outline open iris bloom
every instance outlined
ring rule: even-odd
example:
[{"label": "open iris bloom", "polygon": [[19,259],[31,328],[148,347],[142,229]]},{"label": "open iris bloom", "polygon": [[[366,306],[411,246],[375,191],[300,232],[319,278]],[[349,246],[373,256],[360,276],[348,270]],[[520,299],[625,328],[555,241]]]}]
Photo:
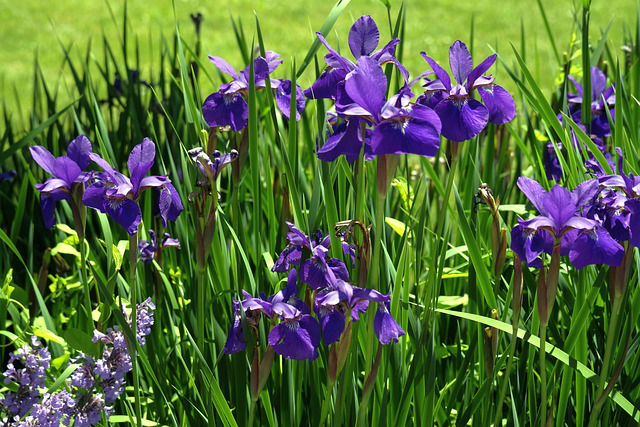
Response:
[{"label": "open iris bloom", "polygon": [[[450,66],[455,82],[452,81],[448,73],[431,58],[423,52],[421,54],[435,73],[437,80],[430,81],[424,85],[425,93],[419,97],[417,102],[433,108],[440,118],[442,125],[442,135],[450,140],[459,142],[468,140],[479,134],[490,122],[497,124],[503,124],[512,120],[516,114],[515,104],[511,94],[502,87],[494,83],[494,78],[490,75],[483,75],[495,62],[497,55],[491,55],[474,68],[471,55],[466,45],[458,39],[450,48],[449,57]],[[473,98],[474,89],[478,91],[483,103]]]},{"label": "open iris bloom", "polygon": [[84,172],[91,160],[92,147],[90,142],[86,136],[80,135],[69,143],[66,156],[54,157],[48,150],[41,146],[31,146],[30,151],[33,158],[39,166],[52,176],[43,183],[35,185],[40,194],[40,200],[44,222],[47,228],[53,227],[56,222],[54,215],[56,201],[66,200],[71,202],[76,188],[84,188],[84,184],[91,178],[92,172]]},{"label": "open iris bloom", "polygon": [[595,135],[601,138],[611,136],[610,125],[606,109],[608,108],[612,118],[615,118],[615,89],[613,85],[607,87],[607,79],[604,73],[595,66],[591,68],[591,92],[590,97],[586,98],[581,84],[577,82],[573,76],[569,75],[568,78],[574,85],[577,93],[569,93],[566,98],[570,105],[570,112],[575,122],[582,123],[582,106],[583,102],[590,102],[591,106],[591,134]]},{"label": "open iris bloom", "polygon": [[[349,48],[356,61],[362,57],[368,57],[380,65],[393,64],[397,67],[406,82],[409,78],[409,74],[405,67],[393,56],[396,45],[401,41],[397,38],[393,39],[380,49],[376,51],[380,38],[380,33],[376,23],[370,16],[362,16],[355,21],[350,30],[348,38]],[[305,96],[312,99],[330,98],[335,100],[337,96],[338,86],[356,66],[354,62],[342,56],[330,46],[321,33],[316,33],[319,40],[324,44],[328,51],[324,57],[327,67],[312,86],[304,91]]]},{"label": "open iris bloom", "polygon": [[[205,121],[212,127],[229,127],[234,131],[243,130],[248,124],[248,105],[246,99],[248,95],[250,72],[249,65],[243,71],[238,72],[222,58],[210,55],[209,59],[219,70],[232,78],[232,82],[220,84],[220,90],[208,96],[203,105],[203,113]],[[292,81],[271,79],[270,74],[283,62],[278,54],[272,51],[267,51],[264,57],[260,56],[253,61],[255,90],[267,88],[267,79],[269,79],[270,86],[274,93],[277,106],[286,118],[290,119],[290,108],[292,89]],[[296,120],[300,120],[300,114],[305,108],[305,99],[302,89],[296,85]]]},{"label": "open iris bloom", "polygon": [[[379,64],[371,57],[363,56],[358,59],[354,69],[347,76],[344,82],[339,85],[336,103],[336,113],[346,120],[347,124],[342,135],[334,140],[330,138],[318,152],[318,158],[328,160],[344,154],[348,160],[355,160],[362,147],[363,128],[366,142],[370,141],[370,152],[374,156],[389,154],[416,154],[428,157],[434,156],[438,152],[440,141],[440,119],[431,108],[409,102],[413,96],[410,88],[421,76],[404,86],[399,93],[386,100],[387,78]],[[372,126],[370,137],[365,129]],[[365,146],[365,155],[369,150]]]},{"label": "open iris bloom", "polygon": [[513,250],[524,261],[534,267],[542,267],[542,261],[539,257],[543,252],[550,253],[559,248],[561,255],[567,255],[575,267],[579,269],[592,264],[619,265],[625,252],[620,244],[613,239],[607,230],[600,222],[582,216],[580,210],[596,196],[598,189],[597,180],[589,180],[579,185],[571,192],[557,184],[548,193],[535,181],[525,177],[519,177],[517,185],[541,214],[528,220],[519,219],[511,234],[512,240],[511,245]]},{"label": "open iris bloom", "polygon": [[154,163],[155,155],[155,144],[146,137],[142,142],[134,147],[130,154],[128,161],[128,166],[131,177],[127,177],[114,169],[103,159],[95,153],[90,154],[90,159],[100,166],[104,171],[95,174],[90,185],[85,192],[82,199],[85,205],[101,212],[106,213],[125,229],[131,235],[135,234],[142,219],[141,211],[137,201],[144,190],[150,188],[156,188],[160,189],[159,204],[159,212],[165,225],[167,221],[175,221],[183,209],[179,195],[167,176],[146,176]]}]

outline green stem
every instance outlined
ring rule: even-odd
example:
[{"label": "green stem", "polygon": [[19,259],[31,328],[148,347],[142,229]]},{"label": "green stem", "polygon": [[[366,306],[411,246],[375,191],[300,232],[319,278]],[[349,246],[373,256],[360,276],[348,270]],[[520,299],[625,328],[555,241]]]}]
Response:
[{"label": "green stem", "polygon": [[589,426],[596,426],[599,417],[599,413],[606,399],[600,399],[601,395],[604,393],[607,381],[609,377],[609,370],[615,345],[617,341],[616,330],[623,298],[621,294],[615,294],[612,307],[612,312],[607,333],[607,338],[603,363],[599,377],[597,391],[595,395],[595,402],[589,422]]},{"label": "green stem", "polygon": [[250,404],[249,413],[248,425],[249,427],[253,426],[254,423],[257,401],[252,399]]},{"label": "green stem", "polygon": [[503,403],[506,396],[507,387],[509,383],[510,374],[512,369],[515,352],[517,341],[517,331],[518,327],[517,326],[513,328],[512,338],[510,344],[508,357],[507,364],[504,375],[503,381],[500,388],[499,395],[497,401],[497,409],[493,425],[497,426],[501,425],[502,409]]},{"label": "green stem", "polygon": [[381,259],[382,244],[384,225],[384,218],[385,196],[378,192],[376,199],[376,209],[375,232],[373,245],[372,260],[370,265],[369,280],[368,280],[371,289],[380,289],[378,281],[381,275],[382,266]]},{"label": "green stem", "polygon": [[134,335],[134,340],[131,344],[132,351],[129,353],[131,354],[132,370],[134,381],[135,409],[136,413],[136,420],[138,427],[142,426],[141,406],[139,384],[139,379],[137,361],[137,351],[136,347],[137,333],[137,296],[136,273],[138,258],[138,237],[137,232],[129,236],[129,252],[130,274],[129,280],[130,286],[130,302],[132,309],[132,313],[131,317],[132,323],[132,328]]},{"label": "green stem", "polygon": [[539,358],[540,366],[541,388],[541,400],[540,404],[541,410],[541,418],[540,427],[546,427],[547,409],[547,393],[546,358],[546,336],[547,324],[540,324],[540,345]]},{"label": "green stem", "polygon": [[325,398],[322,405],[320,423],[319,421],[319,426],[324,426],[326,422],[327,417],[333,391],[335,384],[335,382],[328,381],[327,386],[326,395],[325,393]]}]

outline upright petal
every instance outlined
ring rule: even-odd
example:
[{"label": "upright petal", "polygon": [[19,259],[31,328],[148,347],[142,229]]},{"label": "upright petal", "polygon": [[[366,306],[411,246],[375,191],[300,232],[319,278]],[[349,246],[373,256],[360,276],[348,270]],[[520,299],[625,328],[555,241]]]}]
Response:
[{"label": "upright petal", "polygon": [[383,345],[387,345],[392,341],[397,342],[401,336],[405,335],[405,331],[400,326],[391,315],[388,310],[387,304],[379,304],[374,319],[374,331],[379,341]]},{"label": "upright petal", "polygon": [[353,56],[357,59],[362,56],[368,56],[375,50],[379,43],[380,35],[378,28],[374,20],[369,16],[360,16],[354,23],[349,32],[348,41]]},{"label": "upright petal", "polygon": [[67,149],[67,156],[75,162],[79,166],[81,170],[85,170],[91,162],[90,153],[92,153],[92,147],[91,143],[88,138],[84,135],[80,135],[71,141]]},{"label": "upright petal", "polygon": [[375,155],[394,154],[415,154],[427,157],[433,157],[437,153],[440,143],[440,133],[441,123],[439,117],[434,111],[427,107],[416,104],[409,113],[408,118],[397,121],[393,118],[381,122],[374,130],[372,141],[372,150]]},{"label": "upright petal", "polygon": [[591,86],[592,90],[591,101],[599,99],[606,89],[607,79],[603,71],[597,67],[593,66],[591,69]]},{"label": "upright petal", "polygon": [[525,195],[537,210],[542,214],[546,214],[546,210],[544,206],[544,201],[547,193],[545,189],[537,182],[532,179],[525,177],[519,177],[517,181],[517,186]]},{"label": "upright petal", "polygon": [[41,146],[33,146],[29,147],[32,157],[41,168],[51,175],[55,177],[55,157],[45,148]]},{"label": "upright petal", "polygon": [[487,86],[478,87],[478,91],[485,105],[489,111],[489,121],[496,124],[503,124],[511,121],[515,117],[516,109],[513,98],[509,92],[502,87],[496,84],[491,84]]},{"label": "upright petal", "polygon": [[431,67],[434,72],[438,78],[442,83],[447,92],[451,90],[451,83],[449,75],[445,70],[430,57],[425,54],[425,52],[421,52],[421,54]]},{"label": "upright petal", "polygon": [[557,232],[560,232],[568,221],[576,215],[577,209],[573,198],[570,192],[565,188],[558,185],[555,185],[547,194],[543,202],[544,209],[545,209],[548,216],[553,219]]},{"label": "upright petal", "polygon": [[119,201],[111,201],[105,204],[105,209],[107,214],[126,230],[128,234],[133,235],[138,231],[138,227],[142,219],[140,208],[137,203],[132,200],[126,198]]},{"label": "upright petal", "polygon": [[353,69],[353,64],[345,58],[340,55],[337,51],[335,51],[320,32],[317,32],[316,34],[321,43],[326,47],[329,52],[325,60],[327,64],[335,68],[341,67],[345,70],[349,71]]},{"label": "upright petal", "polygon": [[236,79],[239,77],[235,69],[222,58],[221,57],[209,55],[208,57],[211,62],[221,71],[226,74]]},{"label": "upright petal", "polygon": [[134,147],[129,156],[128,161],[128,167],[134,192],[137,193],[138,188],[140,187],[140,183],[147,174],[151,168],[153,166],[156,152],[155,145],[149,138],[144,138],[142,142]]},{"label": "upright petal", "polygon": [[449,60],[452,73],[458,84],[463,84],[467,79],[473,68],[473,63],[471,55],[466,45],[458,39],[451,45],[449,52]]},{"label": "upright petal", "polygon": [[598,192],[598,182],[596,179],[592,179],[583,182],[578,185],[571,193],[573,199],[576,207],[580,208],[594,198]]},{"label": "upright petal", "polygon": [[387,78],[379,64],[371,58],[365,56],[359,58],[357,62],[356,67],[347,77],[345,81],[345,91],[352,100],[367,111],[376,119],[385,103],[386,92],[387,88]]},{"label": "upright petal", "polygon": [[497,54],[495,54],[488,57],[471,71],[471,73],[469,74],[467,82],[465,86],[468,92],[476,86],[476,82],[480,83],[483,75],[495,62],[497,58]]},{"label": "upright petal", "polygon": [[445,99],[436,105],[435,110],[439,117],[442,123],[442,135],[449,140],[460,142],[468,140],[479,134],[486,126],[488,121],[489,113],[486,107],[477,100],[471,99],[464,101],[453,101],[450,99]]},{"label": "upright petal", "polygon": [[66,156],[62,156],[55,159],[54,164],[55,171],[58,178],[63,180],[67,184],[67,188],[70,189],[78,177],[82,173],[81,169],[75,161]]}]

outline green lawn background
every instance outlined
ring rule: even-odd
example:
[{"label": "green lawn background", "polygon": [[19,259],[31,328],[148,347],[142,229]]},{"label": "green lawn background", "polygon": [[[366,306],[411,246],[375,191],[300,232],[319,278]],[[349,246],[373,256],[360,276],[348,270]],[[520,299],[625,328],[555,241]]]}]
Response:
[{"label": "green lawn background", "polygon": [[[67,72],[61,72],[63,56],[60,44],[74,44],[76,53],[86,48],[89,38],[93,38],[94,54],[99,61],[102,57],[101,37],[103,33],[115,42],[123,26],[112,21],[109,7],[120,22],[124,9],[124,2],[111,0],[0,0],[0,96],[11,104],[15,88],[19,96],[28,96],[32,84],[34,59],[37,52],[45,77],[52,82]],[[456,39],[468,40],[472,16],[475,20],[475,64],[491,53],[489,46],[495,47],[509,64],[514,63],[509,42],[520,46],[521,23],[525,27],[527,56],[533,72],[547,91],[556,71],[556,64],[536,2],[520,0],[488,0],[466,1],[437,0],[429,1],[408,0],[404,63],[413,75],[428,68],[419,54],[423,50],[438,60],[446,62],[448,46]],[[188,40],[193,40],[194,31],[188,13],[201,12],[205,18],[202,25],[203,52],[225,57],[235,66],[241,65],[229,16],[240,17],[249,35],[253,34],[255,12],[260,19],[267,48],[279,52],[288,64],[293,55],[301,60],[334,3],[330,0],[251,1],[243,0],[213,1],[175,0],[177,17],[183,33]],[[170,34],[175,23],[171,0],[128,0],[130,30],[141,40],[142,79],[148,76],[150,60],[157,48],[158,34]],[[634,0],[594,0],[592,7],[592,36],[597,40],[602,29],[612,20],[611,35],[612,46],[617,50],[621,47],[625,28],[634,28],[637,4]],[[386,9],[379,0],[353,0],[328,38],[336,46],[338,33],[344,43],[349,26],[361,14],[370,14],[376,19],[382,30],[384,43],[389,37]],[[564,50],[574,29],[572,17],[580,3],[568,0],[542,0],[560,51]],[[313,73],[308,71],[300,81],[303,86],[308,85]],[[393,13],[397,13],[400,1],[391,0]],[[276,75],[289,74],[288,68]]]}]

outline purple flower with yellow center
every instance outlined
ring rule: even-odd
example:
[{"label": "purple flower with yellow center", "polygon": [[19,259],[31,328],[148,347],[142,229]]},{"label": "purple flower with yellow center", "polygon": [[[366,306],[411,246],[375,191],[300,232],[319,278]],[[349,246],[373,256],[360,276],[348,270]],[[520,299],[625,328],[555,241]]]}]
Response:
[{"label": "purple flower with yellow center", "polygon": [[540,214],[528,220],[519,219],[511,234],[512,239],[511,246],[521,259],[536,268],[542,265],[539,257],[543,252],[551,253],[559,244],[563,255],[567,255],[575,267],[580,269],[587,265],[596,264],[619,265],[625,252],[620,244],[615,241],[601,224],[594,220],[581,216],[580,209],[597,195],[598,183],[594,179],[581,183],[572,192],[556,184],[548,193],[534,180],[521,176],[517,183],[520,190],[524,193]]},{"label": "purple flower with yellow center", "polygon": [[[449,57],[450,67],[455,80],[454,84],[447,72],[431,58],[423,52],[421,54],[435,72],[437,80],[430,81],[424,85],[426,92],[420,96],[417,102],[433,108],[440,118],[442,125],[442,135],[450,140],[459,142],[468,140],[479,134],[486,126],[490,122],[497,124],[503,124],[512,120],[516,116],[515,104],[510,93],[500,86],[494,83],[494,78],[490,75],[483,75],[495,62],[497,55],[491,55],[474,68],[471,55],[466,45],[458,39],[450,48]],[[483,103],[473,98],[473,90],[478,90]]]},{"label": "purple flower with yellow center", "polygon": [[83,196],[83,203],[87,206],[109,215],[131,235],[135,234],[142,219],[141,211],[137,201],[144,190],[150,188],[158,188],[160,192],[159,201],[159,212],[165,226],[167,221],[175,221],[183,209],[179,195],[168,176],[146,176],[154,163],[155,157],[155,145],[149,138],[145,138],[142,142],[134,147],[128,159],[128,167],[131,177],[127,177],[114,169],[103,159],[96,154],[91,153],[90,158],[105,171],[95,174],[92,184],[87,188]]},{"label": "purple flower with yellow center", "polygon": [[54,215],[56,202],[62,200],[70,201],[74,190],[78,186],[83,186],[91,177],[92,173],[83,171],[89,166],[92,153],[92,145],[86,136],[80,135],[68,144],[66,156],[55,157],[45,148],[41,146],[31,146],[30,151],[33,158],[40,167],[52,176],[41,184],[36,184],[36,188],[40,193],[40,201],[44,223],[47,228],[52,228],[56,222]]},{"label": "purple flower with yellow center", "polygon": [[589,101],[591,105],[591,134],[601,137],[606,137],[611,135],[609,119],[607,113],[607,107],[613,120],[615,117],[615,89],[613,85],[607,87],[607,79],[605,75],[599,68],[595,66],[591,68],[591,93],[589,97],[585,97],[584,91],[582,86],[573,76],[569,75],[568,78],[573,84],[578,93],[568,93],[567,100],[570,105],[570,110],[572,117],[576,123],[582,123],[582,104]]},{"label": "purple flower with yellow center", "polygon": [[[239,72],[237,71],[221,57],[209,55],[209,59],[219,70],[232,78],[232,82],[220,84],[220,90],[210,95],[203,104],[203,113],[205,121],[212,127],[229,127],[234,131],[242,130],[247,126],[248,118],[248,105],[246,99],[248,95],[250,72],[250,66]],[[274,92],[277,106],[286,118],[290,119],[290,107],[292,91],[292,83],[287,80],[270,79],[269,75],[283,62],[278,54],[272,51],[267,51],[264,57],[260,56],[253,61],[254,81],[256,90],[265,88],[267,79],[269,79],[270,87]],[[305,104],[304,95],[301,88],[296,86],[296,120],[300,120],[300,113],[304,110]]]},{"label": "purple flower with yellow center", "polygon": [[[373,155],[398,154],[416,154],[428,157],[434,156],[439,148],[441,123],[437,115],[432,109],[422,105],[409,103],[413,95],[409,86],[416,82],[420,77],[402,88],[400,92],[387,100],[386,93],[388,84],[386,76],[378,63],[370,57],[362,56],[358,60],[354,69],[339,86],[336,107],[338,115],[350,121],[356,119],[373,126],[371,137],[371,151]],[[342,140],[341,154],[349,155],[361,148],[361,138],[352,137],[348,144]],[[353,128],[351,135],[357,135],[357,130]]]},{"label": "purple flower with yellow center", "polygon": [[[394,56],[395,47],[401,41],[397,38],[393,39],[380,49],[376,50],[380,40],[380,33],[376,23],[370,16],[362,16],[355,21],[350,30],[348,38],[349,49],[356,61],[363,56],[368,57],[380,65],[393,64],[397,67],[406,82],[409,77],[408,71]],[[332,98],[336,100],[338,86],[356,66],[352,61],[342,56],[332,48],[319,31],[316,35],[329,51],[324,58],[328,67],[322,73],[314,84],[303,92],[310,99]]]},{"label": "purple flower with yellow center", "polygon": [[180,243],[178,239],[172,238],[169,233],[164,233],[160,246],[158,245],[156,233],[151,229],[148,231],[150,238],[149,240],[140,240],[138,247],[141,260],[146,263],[151,262],[155,258],[157,253],[168,247],[173,247],[180,248]]}]

